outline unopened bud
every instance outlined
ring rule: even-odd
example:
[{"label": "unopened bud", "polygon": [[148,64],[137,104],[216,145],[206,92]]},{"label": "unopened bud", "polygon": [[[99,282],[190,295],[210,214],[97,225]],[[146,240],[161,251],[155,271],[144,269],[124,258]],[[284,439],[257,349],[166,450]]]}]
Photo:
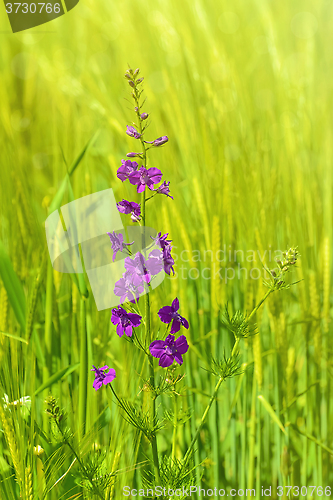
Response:
[{"label": "unopened bud", "polygon": [[135,107],[134,110],[136,113],[138,111],[138,107]]},{"label": "unopened bud", "polygon": [[132,77],[128,72],[127,73],[126,72],[124,76],[126,76],[124,77],[130,80],[132,79]]},{"label": "unopened bud", "polygon": [[143,156],[142,155],[142,153],[129,152],[131,153],[127,153],[126,156],[130,158],[139,157]]},{"label": "unopened bud", "polygon": [[288,271],[288,267],[286,266],[285,265],[282,269],[283,273],[284,272]]},{"label": "unopened bud", "polygon": [[139,74],[140,70],[138,67],[134,72],[134,76],[137,76]]},{"label": "unopened bud", "polygon": [[148,113],[145,112],[141,114],[141,118],[142,120],[146,120],[148,117],[149,116]]},{"label": "unopened bud", "polygon": [[135,86],[135,85],[133,81],[131,80],[130,79],[129,84],[133,89]]},{"label": "unopened bud", "polygon": [[143,77],[139,79],[138,78],[137,83],[141,83],[144,79]]}]

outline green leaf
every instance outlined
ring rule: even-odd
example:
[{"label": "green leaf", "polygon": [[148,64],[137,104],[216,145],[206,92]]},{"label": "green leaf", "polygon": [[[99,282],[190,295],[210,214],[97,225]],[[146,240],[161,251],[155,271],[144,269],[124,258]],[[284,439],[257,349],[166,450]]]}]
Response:
[{"label": "green leaf", "polygon": [[14,335],[6,332],[0,331],[0,335],[1,334],[5,336],[9,337],[15,340],[17,340],[24,343],[28,344],[29,342],[25,339],[19,336]]},{"label": "green leaf", "polygon": [[26,326],[25,309],[26,304],[25,297],[22,285],[14,270],[10,259],[8,256],[4,246],[0,240],[0,274],[10,302],[13,309],[16,317],[23,331],[25,331]]},{"label": "green leaf", "polygon": [[44,390],[49,387],[63,378],[64,378],[70,374],[75,370],[77,369],[80,363],[78,363],[74,365],[71,365],[59,371],[53,375],[45,382],[35,391],[35,396],[37,395]]},{"label": "green leaf", "polygon": [[261,402],[268,413],[271,417],[274,422],[279,426],[282,431],[282,432],[286,433],[285,429],[282,423],[276,414],[271,406],[264,397],[265,396],[259,395],[258,398]]}]

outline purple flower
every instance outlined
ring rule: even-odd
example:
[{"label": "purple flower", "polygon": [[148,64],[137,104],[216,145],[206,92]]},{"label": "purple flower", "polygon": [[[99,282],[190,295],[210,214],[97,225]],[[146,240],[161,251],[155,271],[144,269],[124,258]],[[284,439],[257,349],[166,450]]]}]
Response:
[{"label": "purple flower", "polygon": [[163,262],[164,270],[169,276],[171,271],[172,271],[174,275],[175,273],[173,266],[175,262],[172,256],[171,255],[171,246],[167,247],[164,247],[162,256]]},{"label": "purple flower", "polygon": [[162,174],[160,170],[154,167],[147,169],[142,166],[139,170],[132,173],[128,177],[131,184],[137,185],[137,192],[140,193],[145,191],[146,184],[150,190],[154,190],[154,184],[158,184],[161,180]]},{"label": "purple flower", "polygon": [[152,144],[157,147],[158,146],[160,146],[168,142],[168,138],[167,136],[163,136],[158,138],[153,141],[145,141],[145,143],[150,144]]},{"label": "purple flower", "polygon": [[117,203],[117,207],[119,212],[122,213],[127,214],[131,213],[131,219],[135,222],[139,221],[141,218],[141,205],[134,202],[130,202],[124,199],[121,202]]},{"label": "purple flower", "polygon": [[133,313],[127,313],[127,311],[120,306],[116,308],[112,309],[111,322],[115,325],[117,325],[117,333],[119,337],[122,337],[124,333],[129,337],[133,336],[132,335],[132,331],[133,327],[140,326],[142,317],[140,315]]},{"label": "purple flower", "polygon": [[167,240],[167,237],[169,233],[167,233],[162,236],[161,237],[161,232],[159,232],[156,238],[152,237],[150,238],[153,239],[156,245],[160,246],[163,250],[166,247],[170,246],[170,242],[171,244],[172,240]]},{"label": "purple flower", "polygon": [[142,153],[130,152],[131,153],[127,153],[126,156],[130,158],[135,157],[141,157],[142,155]]},{"label": "purple flower", "polygon": [[160,254],[159,258],[162,259],[163,263],[164,270],[169,276],[171,271],[175,274],[173,266],[175,262],[172,256],[171,255],[171,251],[172,247],[170,244],[172,240],[167,240],[168,233],[167,233],[162,236],[161,237],[161,232],[159,232],[157,237],[155,238],[151,237],[154,241],[156,245],[158,245],[162,248],[162,252],[160,252]]},{"label": "purple flower", "polygon": [[157,275],[162,269],[162,265],[161,261],[154,256],[150,256],[146,261],[143,255],[139,251],[132,260],[129,256],[126,258],[124,263],[125,267],[130,274],[134,277],[142,282],[150,283],[152,276]]},{"label": "purple flower", "polygon": [[178,313],[179,307],[179,301],[177,297],[173,301],[171,306],[165,306],[161,308],[158,312],[158,314],[162,322],[166,323],[170,323],[172,321],[171,329],[170,332],[171,334],[176,333],[180,330],[180,326],[183,325],[187,330],[189,327],[188,321],[184,318]]},{"label": "purple flower", "polygon": [[117,173],[117,177],[123,182],[127,179],[128,179],[130,174],[136,171],[138,166],[138,163],[134,161],[122,159],[122,165],[118,168]]},{"label": "purple flower", "polygon": [[[111,382],[116,378],[116,374],[115,370],[111,368],[111,369],[106,365],[100,368],[96,368],[93,364],[93,366],[92,370],[90,370],[95,372],[95,379],[93,383],[93,386],[96,391],[100,388],[103,384],[106,385]],[[106,369],[110,369],[109,370],[108,374],[104,373]]]},{"label": "purple flower", "polygon": [[135,299],[138,300],[140,295],[144,290],[144,286],[142,284],[142,279],[138,276],[132,273],[133,272],[126,271],[121,279],[116,282],[114,290],[115,295],[120,297],[121,304],[128,300],[133,303],[135,303]]},{"label": "purple flower", "polygon": [[114,230],[113,233],[108,232],[107,234],[110,238],[111,243],[111,247],[113,251],[113,262],[115,261],[116,255],[118,251],[122,252],[125,247],[133,244],[135,242],[129,243],[124,243],[123,241],[124,239],[122,234],[121,233],[117,234]]},{"label": "purple flower", "polygon": [[148,117],[149,116],[148,113],[145,112],[141,114],[141,118],[142,120],[146,120]]},{"label": "purple flower", "polygon": [[173,199],[173,197],[169,194],[170,192],[169,187],[170,181],[164,181],[156,190],[159,194],[163,194]]},{"label": "purple flower", "polygon": [[142,136],[141,135],[135,128],[136,127],[131,126],[127,126],[127,130],[126,131],[127,135],[128,135],[137,139],[138,139]]},{"label": "purple flower", "polygon": [[149,347],[151,355],[157,358],[160,358],[159,362],[159,366],[164,367],[169,367],[174,363],[174,359],[180,366],[183,362],[182,354],[185,354],[188,350],[189,347],[185,336],[181,335],[176,341],[174,335],[168,335],[165,340],[156,340],[151,343]]}]

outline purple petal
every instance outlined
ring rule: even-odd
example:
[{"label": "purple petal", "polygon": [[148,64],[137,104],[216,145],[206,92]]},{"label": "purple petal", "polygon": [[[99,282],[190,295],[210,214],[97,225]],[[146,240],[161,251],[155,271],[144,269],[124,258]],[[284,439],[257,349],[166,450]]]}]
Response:
[{"label": "purple petal", "polygon": [[133,332],[132,325],[127,325],[129,326],[125,327],[124,331],[126,335],[126,336],[131,337]]},{"label": "purple petal", "polygon": [[146,267],[150,274],[152,275],[156,275],[162,270],[163,266],[162,262],[158,259],[153,257],[154,258],[149,258],[146,262]]},{"label": "purple petal", "polygon": [[113,311],[112,310],[111,322],[115,325],[117,325],[120,321],[120,319],[118,315]]},{"label": "purple petal", "polygon": [[129,180],[131,184],[135,185],[139,183],[140,181],[141,175],[138,171],[131,173],[128,177]]},{"label": "purple petal", "polygon": [[180,353],[177,352],[174,356],[175,361],[180,365],[184,364],[183,363],[183,359]]},{"label": "purple petal", "polygon": [[140,315],[133,313],[129,313],[127,314],[133,326],[136,327],[140,325],[142,317]]},{"label": "purple petal", "polygon": [[102,386],[102,382],[99,378],[95,378],[95,379],[93,383],[93,387],[96,391]]},{"label": "purple petal", "polygon": [[117,333],[120,338],[122,337],[124,333],[124,329],[122,325],[121,324],[120,322],[117,326],[117,330],[116,328]]},{"label": "purple petal", "polygon": [[116,374],[115,370],[111,368],[109,372],[106,375],[103,381],[103,384],[106,385],[111,382],[116,378]]},{"label": "purple petal", "polygon": [[187,329],[189,328],[189,324],[187,320],[187,319],[182,317],[182,318],[181,322],[183,326]]},{"label": "purple petal", "polygon": [[165,353],[160,357],[159,366],[163,367],[167,367],[171,366],[174,360],[174,357]]},{"label": "purple petal", "polygon": [[172,303],[172,307],[174,311],[178,311],[179,309],[179,302],[178,298],[175,298]]},{"label": "purple petal", "polygon": [[180,330],[181,322],[179,320],[175,319],[174,319],[171,326],[170,332],[171,334],[176,333]]},{"label": "purple petal", "polygon": [[172,316],[171,316],[174,311],[172,307],[170,306],[164,306],[158,311],[158,315],[163,323],[170,323],[172,319]]},{"label": "purple petal", "polygon": [[181,354],[185,354],[188,351],[189,347],[185,335],[181,335],[175,342],[176,348],[177,348],[177,352]]},{"label": "purple petal", "polygon": [[157,358],[160,358],[163,354],[165,351],[165,341],[161,340],[155,340],[150,344],[149,348],[151,355]]}]

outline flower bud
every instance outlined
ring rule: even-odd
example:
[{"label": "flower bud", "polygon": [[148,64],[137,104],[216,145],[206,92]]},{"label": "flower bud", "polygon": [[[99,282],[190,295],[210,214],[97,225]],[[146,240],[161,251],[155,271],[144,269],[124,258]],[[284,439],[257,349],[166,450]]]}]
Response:
[{"label": "flower bud", "polygon": [[125,73],[124,77],[125,75],[125,79],[126,78],[130,80],[132,79],[131,75],[129,73]]},{"label": "flower bud", "polygon": [[149,116],[148,113],[145,112],[141,114],[141,118],[142,120],[146,120],[148,117]]},{"label": "flower bud", "polygon": [[137,83],[141,83],[144,79],[144,77],[143,77],[139,79],[138,78]]},{"label": "flower bud", "polygon": [[128,158],[141,157],[142,155],[142,153],[141,153],[129,152],[131,153],[127,153],[126,155]]},{"label": "flower bud", "polygon": [[130,79],[129,84],[133,89],[135,86],[135,85],[133,81],[131,80]]},{"label": "flower bud", "polygon": [[38,445],[34,447],[33,451],[34,455],[39,456],[40,456],[44,453],[44,449],[39,445]]},{"label": "flower bud", "polygon": [[137,112],[138,111],[138,107],[134,107],[134,111]]},{"label": "flower bud", "polygon": [[134,72],[134,76],[137,76],[139,74],[140,70],[138,67]]}]

